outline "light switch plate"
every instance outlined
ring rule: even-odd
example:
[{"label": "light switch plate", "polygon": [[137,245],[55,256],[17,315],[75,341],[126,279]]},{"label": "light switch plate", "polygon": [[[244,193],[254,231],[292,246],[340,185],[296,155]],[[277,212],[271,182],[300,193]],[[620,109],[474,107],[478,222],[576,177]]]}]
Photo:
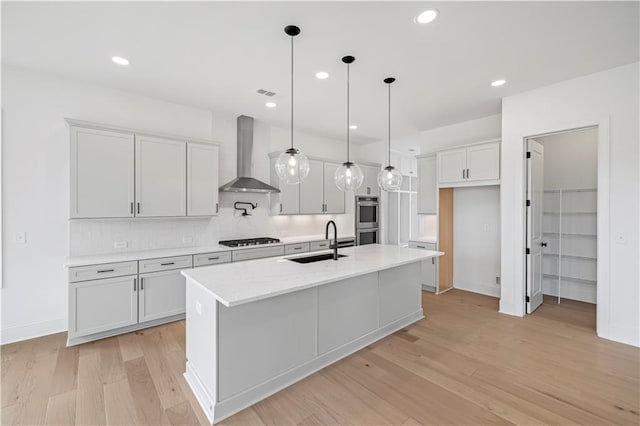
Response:
[{"label": "light switch plate", "polygon": [[182,243],[188,244],[189,243],[193,243],[193,237],[189,235],[184,235],[182,239]]},{"label": "light switch plate", "polygon": [[626,244],[627,242],[627,238],[625,233],[618,233],[615,235],[615,239],[616,243],[621,244]]},{"label": "light switch plate", "polygon": [[15,236],[15,243],[18,244],[26,244],[27,240],[27,236],[26,232],[20,232],[22,233],[17,233]]},{"label": "light switch plate", "polygon": [[198,301],[196,301],[195,305],[195,309],[197,313],[197,314],[201,315],[202,313],[202,306],[200,302]]}]

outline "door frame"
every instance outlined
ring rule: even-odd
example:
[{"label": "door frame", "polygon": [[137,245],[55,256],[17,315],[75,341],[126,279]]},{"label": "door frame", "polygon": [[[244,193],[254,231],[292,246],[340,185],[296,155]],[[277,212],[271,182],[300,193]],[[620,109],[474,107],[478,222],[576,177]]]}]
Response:
[{"label": "door frame", "polygon": [[[596,309],[597,314],[596,329],[597,334],[606,327],[609,321],[610,271],[610,214],[609,210],[610,190],[610,142],[609,117],[600,120],[578,123],[560,127],[555,129],[526,136],[522,140],[523,146],[523,194],[526,194],[527,174],[526,161],[527,144],[528,140],[543,137],[593,128],[597,129],[597,237],[597,286]],[[522,270],[523,283],[521,297],[523,311],[526,316],[526,299],[527,273],[525,260]],[[523,228],[523,240],[526,248],[526,207],[523,211],[523,220],[525,224]]]}]

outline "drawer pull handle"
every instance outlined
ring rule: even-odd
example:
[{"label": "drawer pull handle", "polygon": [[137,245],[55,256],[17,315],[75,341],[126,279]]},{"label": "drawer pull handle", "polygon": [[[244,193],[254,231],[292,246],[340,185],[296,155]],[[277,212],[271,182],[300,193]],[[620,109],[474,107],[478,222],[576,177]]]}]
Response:
[{"label": "drawer pull handle", "polygon": [[418,248],[425,249],[427,248],[425,246],[417,245],[416,247]]},{"label": "drawer pull handle", "polygon": [[97,273],[103,273],[114,272],[114,269],[107,269],[103,270],[98,270]]},{"label": "drawer pull handle", "polygon": [[165,263],[161,263],[161,266],[166,266],[173,265],[176,263],[174,262],[167,262]]},{"label": "drawer pull handle", "polygon": [[208,258],[208,260],[217,260],[220,258],[218,257],[212,257]]},{"label": "drawer pull handle", "polygon": [[300,250],[303,248],[301,247],[295,247],[292,249],[296,250]]}]

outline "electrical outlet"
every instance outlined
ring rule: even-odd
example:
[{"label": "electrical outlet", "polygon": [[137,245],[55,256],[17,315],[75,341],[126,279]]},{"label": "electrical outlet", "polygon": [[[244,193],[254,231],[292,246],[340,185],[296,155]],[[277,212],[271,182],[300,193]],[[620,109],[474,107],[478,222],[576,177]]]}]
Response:
[{"label": "electrical outlet", "polygon": [[17,233],[15,236],[15,243],[18,244],[26,244],[27,240],[27,236],[26,232],[20,232],[22,233]]},{"label": "electrical outlet", "polygon": [[189,235],[184,235],[182,239],[182,243],[186,244],[191,243],[193,243],[193,237]]},{"label": "electrical outlet", "polygon": [[115,242],[114,243],[114,248],[118,249],[127,248],[128,246],[128,241],[117,241]]}]

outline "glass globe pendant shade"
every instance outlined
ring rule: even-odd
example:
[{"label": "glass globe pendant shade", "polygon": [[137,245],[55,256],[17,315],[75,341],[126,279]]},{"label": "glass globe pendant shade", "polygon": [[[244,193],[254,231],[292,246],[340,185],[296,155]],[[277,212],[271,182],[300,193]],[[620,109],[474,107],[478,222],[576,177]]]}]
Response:
[{"label": "glass globe pendant shade", "polygon": [[400,189],[402,182],[403,176],[395,167],[391,166],[387,166],[379,172],[377,179],[380,188],[386,191],[396,191]]},{"label": "glass globe pendant shade", "polygon": [[281,181],[289,185],[293,185],[298,184],[304,180],[309,174],[309,161],[307,157],[297,149],[291,148],[280,154],[275,165],[275,170]]},{"label": "glass globe pendant shade", "polygon": [[360,187],[365,179],[362,170],[358,165],[351,162],[346,162],[337,168],[334,177],[334,181],[337,187],[343,192],[354,191]]}]

